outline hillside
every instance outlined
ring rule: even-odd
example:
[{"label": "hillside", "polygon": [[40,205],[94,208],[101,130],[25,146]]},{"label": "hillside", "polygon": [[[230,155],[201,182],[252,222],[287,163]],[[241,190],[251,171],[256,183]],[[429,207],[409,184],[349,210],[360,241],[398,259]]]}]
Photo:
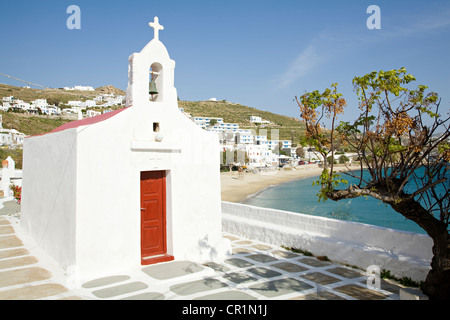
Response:
[{"label": "hillside", "polygon": [[29,136],[33,135],[37,135],[49,132],[58,127],[66,123],[77,119],[73,117],[70,119],[57,116],[45,116],[31,115],[19,113],[7,112],[0,111],[0,115],[2,115],[2,125],[4,129],[14,129],[25,134]]},{"label": "hillside", "polygon": [[95,97],[101,94],[108,94],[112,93],[118,95],[125,95],[125,92],[112,86],[105,86],[97,88],[93,91],[68,91],[61,89],[53,88],[39,89],[25,88],[7,85],[0,83],[0,99],[4,97],[13,96],[27,102],[37,99],[47,99],[49,104],[66,104],[70,100],[79,100],[84,101]]},{"label": "hillside", "polygon": [[[179,101],[179,107],[184,109],[185,112],[189,113],[193,116],[203,116],[223,118],[225,122],[234,123],[238,123],[241,128],[252,129],[259,133],[259,129],[266,129],[270,139],[271,135],[271,129],[278,129],[280,139],[285,140],[290,140],[294,137],[294,143],[298,143],[303,135],[304,131],[304,124],[299,120],[294,118],[263,111],[253,108],[227,102],[218,102],[202,101],[198,102],[184,101]],[[27,135],[35,135],[48,132],[65,123],[75,120],[74,118],[69,119],[57,116],[44,116],[32,115],[8,112],[1,112],[3,119],[3,128],[8,129],[15,129]],[[276,125],[260,126],[250,123],[249,119],[252,115],[261,117],[274,123]],[[25,97],[16,94],[16,97],[25,100]]]},{"label": "hillside", "polygon": [[[304,123],[298,119],[291,117],[280,115],[250,107],[223,101],[179,101],[179,107],[184,109],[185,112],[189,113],[193,116],[210,117],[214,117],[223,118],[224,122],[233,123],[238,123],[241,128],[254,129],[258,134],[260,129],[267,129],[268,138],[270,139],[270,135],[271,129],[279,129],[279,136],[281,140],[293,140],[294,144],[298,144],[304,134],[305,128]],[[271,121],[274,125],[258,126],[250,122],[250,116],[259,116],[265,120]]]},{"label": "hillside", "polygon": [[[271,137],[271,129],[279,129],[279,138],[283,140],[292,140],[296,145],[301,139],[304,132],[304,123],[298,119],[286,116],[280,115],[235,103],[223,101],[179,101],[179,106],[189,113],[193,116],[203,116],[223,118],[225,122],[234,123],[238,123],[241,128],[250,129],[254,129],[258,135],[260,129],[266,129],[269,140]],[[110,85],[97,88],[93,91],[66,91],[62,89],[32,89],[0,84],[0,99],[4,97],[11,96],[28,102],[37,99],[46,99],[51,104],[65,104],[70,100],[79,100],[83,101],[91,99],[100,94],[106,94],[125,95],[125,92]],[[9,113],[3,113],[3,126],[8,129],[13,128],[28,135],[41,134],[49,131],[71,120],[58,117],[34,116]],[[264,119],[272,122],[275,125],[261,126],[257,126],[249,122],[250,116],[259,116]]]}]

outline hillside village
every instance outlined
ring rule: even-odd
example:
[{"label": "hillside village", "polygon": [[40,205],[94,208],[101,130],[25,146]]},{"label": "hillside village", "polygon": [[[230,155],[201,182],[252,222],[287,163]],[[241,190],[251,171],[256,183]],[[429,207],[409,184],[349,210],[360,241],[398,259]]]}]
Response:
[{"label": "hillside village", "polygon": [[[276,138],[278,135],[277,129],[271,129],[272,139],[268,139],[266,129],[260,129],[258,134],[255,129],[242,129],[238,123],[230,123],[224,122],[223,118],[192,116],[181,108],[179,109],[182,112],[199,126],[207,131],[216,133],[219,137],[219,141],[222,147],[221,151],[225,153],[230,152],[236,152],[237,157],[232,156],[224,159],[222,157],[222,165],[228,165],[233,164],[239,166],[243,166],[247,165],[256,168],[278,166],[289,162],[293,162],[298,158],[296,154],[296,147],[292,147],[292,140],[281,140]],[[259,123],[270,124],[270,121],[264,120],[257,116],[250,116],[250,123]]]},{"label": "hillside village", "polygon": [[[298,164],[299,158],[296,153],[297,145],[300,140],[302,124],[298,119],[277,115],[224,101],[209,100],[197,102],[179,101],[179,111],[203,129],[218,134],[221,147],[223,153],[222,165],[248,166],[252,168],[264,168],[282,166],[286,164]],[[95,89],[88,86],[65,87],[60,89],[58,99],[42,97],[42,91],[38,98],[32,99],[29,93],[32,88],[20,88],[8,86],[8,91],[16,95],[5,95],[5,91],[0,91],[2,105],[0,110],[3,115],[16,115],[28,116],[28,122],[38,118],[61,119],[54,126],[58,126],[66,122],[93,117],[125,106],[126,94],[122,91],[110,86]],[[0,115],[0,144],[3,149],[22,149],[23,139],[31,133],[22,133],[16,125],[23,120],[17,119],[14,125],[3,129],[2,115]],[[310,161],[319,160],[309,149],[305,147],[305,158]],[[227,122],[225,117],[236,122]],[[221,112],[228,112],[220,118]],[[212,112],[216,116],[209,116]]]},{"label": "hillside village", "polygon": [[88,118],[102,113],[91,109],[97,108],[104,109],[103,113],[109,111],[105,109],[116,106],[123,106],[125,99],[125,95],[103,94],[99,94],[92,99],[84,100],[69,100],[66,104],[61,107],[49,104],[47,99],[37,99],[30,101],[25,101],[19,98],[12,96],[2,97],[2,104],[0,110],[7,112],[9,111],[16,112],[22,112],[30,114],[49,115],[79,114],[80,112],[85,111]]}]

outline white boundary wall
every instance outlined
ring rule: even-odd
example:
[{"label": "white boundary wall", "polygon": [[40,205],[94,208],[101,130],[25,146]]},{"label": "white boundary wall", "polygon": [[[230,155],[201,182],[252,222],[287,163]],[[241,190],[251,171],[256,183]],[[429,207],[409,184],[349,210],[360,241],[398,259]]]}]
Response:
[{"label": "white boundary wall", "polygon": [[223,231],[240,236],[282,246],[296,248],[309,251],[318,256],[327,256],[330,260],[356,266],[365,270],[372,265],[376,265],[383,269],[388,270],[397,277],[409,277],[416,281],[424,280],[429,270],[432,256],[432,241],[429,236],[415,233],[407,232],[364,224],[308,215],[229,202],[222,202]]}]

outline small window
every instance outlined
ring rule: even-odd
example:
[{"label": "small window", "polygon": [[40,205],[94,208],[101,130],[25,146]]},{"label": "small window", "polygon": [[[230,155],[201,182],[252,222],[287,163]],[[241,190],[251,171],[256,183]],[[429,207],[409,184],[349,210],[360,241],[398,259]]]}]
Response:
[{"label": "small window", "polygon": [[159,123],[155,122],[154,124],[153,122],[153,132],[158,132],[160,131],[160,127]]}]

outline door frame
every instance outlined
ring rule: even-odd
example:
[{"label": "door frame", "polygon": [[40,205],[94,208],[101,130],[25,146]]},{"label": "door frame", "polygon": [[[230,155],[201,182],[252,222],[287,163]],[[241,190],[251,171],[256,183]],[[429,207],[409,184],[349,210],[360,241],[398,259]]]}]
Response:
[{"label": "door frame", "polygon": [[[167,254],[167,244],[168,240],[167,237],[168,233],[167,222],[167,184],[168,170],[146,170],[139,172],[139,205],[140,227],[140,249],[141,265],[147,265],[162,262],[174,260],[174,256]],[[143,228],[142,211],[141,212],[142,204],[142,196],[141,183],[143,179],[142,174],[148,172],[159,172],[163,173],[162,190],[162,201],[163,211],[162,222],[164,230],[163,243],[163,253],[152,256],[143,256],[142,247],[143,234],[142,233]]]}]

